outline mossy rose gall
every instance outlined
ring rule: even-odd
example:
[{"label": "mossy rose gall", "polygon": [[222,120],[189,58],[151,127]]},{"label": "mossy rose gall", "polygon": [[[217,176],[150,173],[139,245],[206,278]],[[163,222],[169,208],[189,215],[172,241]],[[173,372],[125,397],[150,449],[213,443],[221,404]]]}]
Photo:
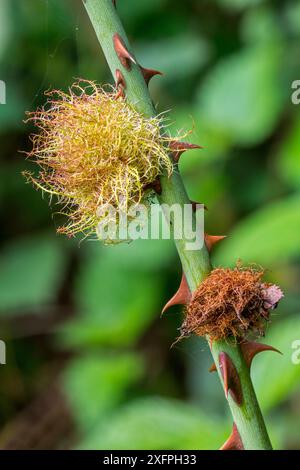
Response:
[{"label": "mossy rose gall", "polygon": [[44,108],[28,114],[28,120],[33,122],[40,132],[32,136],[33,149],[27,155],[38,164],[40,169],[38,175],[24,174],[35,186],[52,195],[56,196],[63,207],[63,211],[69,218],[69,223],[57,230],[70,236],[78,233],[93,234],[99,221],[98,208],[109,204],[125,211],[131,204],[139,203],[143,196],[145,189],[155,182],[162,172],[170,175],[172,171],[172,164],[167,152],[167,136],[162,133],[162,118],[158,117],[147,118],[140,114],[114,89],[107,91],[92,82],[82,81],[74,84],[67,93],[60,91],[51,91],[47,93],[48,101]]},{"label": "mossy rose gall", "polygon": [[274,309],[283,296],[281,289],[274,284],[264,283],[262,279],[264,272],[260,269],[248,268],[238,265],[233,269],[215,268],[194,292],[186,308],[186,315],[181,330],[183,336],[195,333],[200,336],[208,336],[212,340],[219,340],[232,337],[241,340],[251,333],[263,335],[266,323],[269,319],[270,310]]}]

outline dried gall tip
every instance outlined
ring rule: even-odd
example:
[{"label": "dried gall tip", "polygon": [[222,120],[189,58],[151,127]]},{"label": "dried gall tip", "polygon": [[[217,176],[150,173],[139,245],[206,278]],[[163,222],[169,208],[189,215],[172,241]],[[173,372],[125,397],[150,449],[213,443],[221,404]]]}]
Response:
[{"label": "dried gall tip", "polygon": [[186,309],[186,315],[181,329],[182,337],[194,333],[200,336],[209,336],[211,340],[217,340],[229,337],[244,338],[251,332],[263,334],[265,324],[269,317],[269,311],[276,307],[283,294],[279,287],[262,282],[263,271],[252,268],[244,268],[239,265],[233,269],[218,268],[213,270],[207,278],[202,282],[194,293]]},{"label": "dried gall tip", "polygon": [[69,217],[69,223],[57,230],[71,236],[80,233],[87,235],[94,234],[98,222],[97,209],[101,206],[110,204],[125,211],[132,203],[139,203],[144,193],[144,188],[155,182],[162,172],[172,173],[172,165],[166,146],[170,139],[161,133],[163,125],[160,117],[146,118],[140,114],[122,98],[116,100],[117,92],[114,88],[107,92],[93,82],[81,81],[75,83],[66,94],[61,91],[48,91],[48,101],[45,108],[28,114],[30,119],[38,129],[38,133],[31,136],[32,149],[28,156],[38,164],[39,170],[37,175],[26,174],[27,178],[38,188],[57,197],[63,208],[63,213]]}]

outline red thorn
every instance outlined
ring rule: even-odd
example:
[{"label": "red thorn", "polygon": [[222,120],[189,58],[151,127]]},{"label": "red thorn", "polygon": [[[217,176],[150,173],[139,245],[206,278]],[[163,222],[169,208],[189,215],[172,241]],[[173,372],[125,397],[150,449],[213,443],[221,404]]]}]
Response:
[{"label": "red thorn", "polygon": [[177,141],[175,140],[176,141],[172,141],[169,143],[169,147],[173,154],[173,158],[176,163],[179,161],[181,155],[186,151],[192,149],[199,149],[204,148],[196,144],[192,144],[184,142]]},{"label": "red thorn", "polygon": [[224,389],[226,398],[228,398],[228,393],[229,391],[234,401],[240,406],[243,401],[243,395],[240,381],[238,373],[230,357],[224,352],[219,353],[219,365],[221,374],[223,378]]},{"label": "red thorn", "polygon": [[149,82],[153,76],[158,75],[163,75],[163,73],[157,70],[145,68],[141,66],[140,67],[141,71],[147,85],[149,84]]},{"label": "red thorn", "polygon": [[185,274],[182,274],[182,277],[180,285],[178,290],[175,294],[167,303],[164,307],[162,311],[163,315],[169,307],[176,305],[185,305],[190,301],[191,297],[191,293],[186,279]]},{"label": "red thorn", "polygon": [[216,236],[210,235],[205,233],[204,236],[206,246],[209,252],[213,247],[214,245],[223,240],[227,236]]},{"label": "red thorn", "polygon": [[216,372],[217,370],[217,368],[214,362],[209,369],[209,372]]},{"label": "red thorn", "polygon": [[128,70],[130,70],[132,61],[135,65],[136,63],[134,57],[130,54],[121,38],[118,33],[115,33],[113,37],[114,48],[119,59],[122,65]]},{"label": "red thorn", "polygon": [[116,73],[116,80],[115,78],[117,88],[122,87],[123,89],[126,88],[126,82],[124,77],[122,73],[119,69],[116,69],[115,75]]},{"label": "red thorn", "polygon": [[232,432],[230,436],[220,449],[221,450],[225,451],[226,450],[244,450],[244,447],[239,433],[237,427],[235,423],[233,423],[233,427]]},{"label": "red thorn", "polygon": [[115,96],[115,99],[119,99],[121,96],[121,98],[125,98],[125,95],[123,87],[119,87],[119,89]]},{"label": "red thorn", "polygon": [[240,346],[246,363],[249,368],[250,368],[253,358],[258,354],[265,351],[273,351],[282,354],[279,350],[271,346],[262,343],[252,342],[244,341],[246,342],[241,343]]}]

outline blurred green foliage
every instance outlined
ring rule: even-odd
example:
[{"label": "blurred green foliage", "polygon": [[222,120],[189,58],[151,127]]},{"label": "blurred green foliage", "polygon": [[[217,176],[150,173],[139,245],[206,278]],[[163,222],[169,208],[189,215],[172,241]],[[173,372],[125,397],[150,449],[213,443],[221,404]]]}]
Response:
[{"label": "blurred green foliage", "polygon": [[[180,276],[180,265],[173,243],[165,241],[141,241],[108,248],[97,242],[64,239],[54,234],[59,218],[54,200],[51,211],[47,200],[25,183],[20,172],[32,166],[20,152],[29,149],[30,125],[24,123],[25,111],[34,109],[45,101],[43,92],[50,87],[66,89],[77,76],[102,82],[111,81],[108,69],[80,0],[0,0],[0,77],[7,85],[7,105],[0,105],[1,162],[0,209],[1,216],[0,291],[0,337],[7,342],[7,366],[1,366],[0,447],[13,449],[19,432],[34,407],[38,410],[29,425],[35,430],[35,440],[20,440],[24,448],[60,448],[64,446],[79,448],[190,449],[219,448],[232,426],[217,377],[207,374],[210,358],[206,342],[192,337],[170,349],[181,321],[181,310],[174,308],[167,316],[160,318],[161,307],[175,290]],[[215,234],[224,233],[229,236],[214,253],[214,265],[234,265],[237,259],[265,265],[267,278],[282,285],[285,291],[285,298],[267,330],[266,341],[282,351],[282,356],[270,352],[260,355],[253,363],[253,378],[276,448],[300,448],[300,366],[292,363],[292,342],[300,337],[299,265],[300,237],[300,109],[290,101],[292,80],[300,79],[300,9],[297,1],[229,0],[154,0],[150,1],[118,0],[118,7],[139,61],[145,66],[161,69],[166,76],[153,78],[150,89],[159,112],[169,110],[170,130],[175,133],[194,128],[189,140],[202,144],[206,149],[185,153],[179,165],[191,198],[205,203],[209,209],[206,215],[207,231]],[[39,400],[54,382],[60,388],[72,425],[61,437],[61,401],[54,393],[43,407]]]},{"label": "blurred green foliage", "polygon": [[23,310],[36,310],[38,313],[42,307],[56,300],[57,291],[65,274],[65,266],[67,259],[58,240],[49,236],[40,235],[27,238],[23,237],[16,240],[4,247],[0,261],[0,295],[1,301],[0,312],[5,314],[6,312],[18,314]]},{"label": "blurred green foliage", "polygon": [[86,439],[80,447],[84,449],[108,449],[131,448],[133,444],[135,449],[206,449],[212,447],[217,447],[219,442],[226,438],[226,431],[222,422],[214,421],[191,406],[179,401],[164,398],[150,397],[137,400],[128,404],[95,429]]}]

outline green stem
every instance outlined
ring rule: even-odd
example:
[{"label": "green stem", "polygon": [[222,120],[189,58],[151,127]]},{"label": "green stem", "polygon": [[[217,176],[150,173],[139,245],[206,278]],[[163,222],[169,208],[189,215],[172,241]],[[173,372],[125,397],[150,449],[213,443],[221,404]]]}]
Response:
[{"label": "green stem", "polygon": [[[97,37],[102,48],[109,66],[114,77],[117,69],[121,70],[126,83],[126,98],[138,111],[146,116],[153,116],[155,112],[149,92],[138,65],[131,64],[130,71],[122,65],[115,51],[113,43],[113,34],[118,33],[130,52],[130,47],[127,37],[112,0],[82,0],[95,30]],[[245,449],[271,449],[271,445],[253,387],[250,376],[249,370],[245,362],[239,346],[228,341],[214,341],[211,348],[221,381],[223,382],[220,371],[218,357],[220,352],[225,352],[229,355],[237,370],[240,379],[243,395],[243,403],[239,406],[228,393],[228,403]],[[200,250],[188,251],[185,247],[185,239],[175,241],[181,261],[183,270],[186,276],[191,291],[195,290],[199,284],[211,270],[211,265],[209,255],[205,245]],[[168,205],[177,204],[183,206],[190,203],[186,190],[176,167],[171,177],[161,176],[162,193],[160,197],[160,202]]]}]

